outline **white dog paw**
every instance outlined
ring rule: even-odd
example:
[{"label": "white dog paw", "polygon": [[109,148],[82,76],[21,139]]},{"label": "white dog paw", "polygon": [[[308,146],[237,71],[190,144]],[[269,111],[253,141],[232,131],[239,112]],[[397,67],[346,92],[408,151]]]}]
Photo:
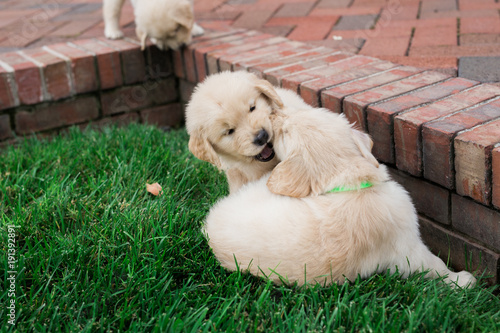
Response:
[{"label": "white dog paw", "polygon": [[453,277],[449,277],[452,281],[452,283],[461,288],[469,288],[473,287],[476,283],[476,278],[470,273],[466,271],[460,271],[462,272],[455,273]]},{"label": "white dog paw", "polygon": [[111,39],[119,39],[123,37],[124,36],[123,32],[118,29],[105,29],[105,31],[104,33],[106,38]]},{"label": "white dog paw", "polygon": [[194,23],[192,30],[192,35],[193,37],[200,36],[204,34],[204,29],[200,26],[198,24]]}]

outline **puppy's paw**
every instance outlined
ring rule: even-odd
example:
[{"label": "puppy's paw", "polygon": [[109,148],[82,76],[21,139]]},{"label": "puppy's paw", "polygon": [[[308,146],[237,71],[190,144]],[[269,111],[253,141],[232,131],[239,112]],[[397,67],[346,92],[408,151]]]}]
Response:
[{"label": "puppy's paw", "polygon": [[194,37],[200,36],[204,34],[204,29],[196,23],[194,23],[191,34],[192,34],[193,38]]},{"label": "puppy's paw", "polygon": [[123,37],[124,36],[123,32],[118,29],[110,28],[106,28],[104,32],[106,38],[111,39],[119,39]]},{"label": "puppy's paw", "polygon": [[452,285],[453,286],[457,286],[461,288],[471,288],[475,285],[477,280],[476,279],[472,274],[466,271],[462,271],[457,273],[456,273],[451,276],[450,274],[449,278]]}]

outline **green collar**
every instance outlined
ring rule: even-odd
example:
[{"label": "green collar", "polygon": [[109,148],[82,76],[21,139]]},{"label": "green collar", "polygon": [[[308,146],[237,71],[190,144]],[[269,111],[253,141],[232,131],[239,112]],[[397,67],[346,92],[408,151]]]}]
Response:
[{"label": "green collar", "polygon": [[350,191],[372,187],[373,185],[371,182],[365,181],[361,183],[359,187],[352,187],[338,186],[326,192],[327,193],[334,193]]}]

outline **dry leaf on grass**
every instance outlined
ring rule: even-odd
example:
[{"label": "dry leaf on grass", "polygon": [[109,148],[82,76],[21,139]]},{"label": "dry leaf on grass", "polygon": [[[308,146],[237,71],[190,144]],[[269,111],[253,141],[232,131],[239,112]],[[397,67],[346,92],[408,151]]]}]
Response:
[{"label": "dry leaf on grass", "polygon": [[160,195],[162,192],[162,188],[160,184],[159,183],[156,183],[152,184],[146,184],[146,188],[148,192],[156,196]]}]

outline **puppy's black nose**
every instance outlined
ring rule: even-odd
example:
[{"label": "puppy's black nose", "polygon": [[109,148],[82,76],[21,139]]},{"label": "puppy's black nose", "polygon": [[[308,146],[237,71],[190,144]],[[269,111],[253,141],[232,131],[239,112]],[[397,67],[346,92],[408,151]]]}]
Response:
[{"label": "puppy's black nose", "polygon": [[261,146],[267,143],[268,139],[269,139],[269,135],[266,130],[263,129],[259,131],[255,137],[254,141],[252,142],[256,145]]}]

